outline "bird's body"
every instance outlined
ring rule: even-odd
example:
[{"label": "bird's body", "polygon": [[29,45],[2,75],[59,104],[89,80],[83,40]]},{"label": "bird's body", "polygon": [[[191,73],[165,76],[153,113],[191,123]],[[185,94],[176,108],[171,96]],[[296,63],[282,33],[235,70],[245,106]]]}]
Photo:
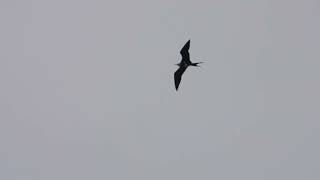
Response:
[{"label": "bird's body", "polygon": [[180,83],[182,75],[189,66],[197,66],[198,68],[198,64],[202,63],[203,62],[193,63],[190,60],[189,52],[188,52],[190,45],[190,39],[184,46],[181,50],[180,53],[182,57],[181,63],[175,64],[179,66],[179,69],[174,73],[175,87],[177,91]]}]

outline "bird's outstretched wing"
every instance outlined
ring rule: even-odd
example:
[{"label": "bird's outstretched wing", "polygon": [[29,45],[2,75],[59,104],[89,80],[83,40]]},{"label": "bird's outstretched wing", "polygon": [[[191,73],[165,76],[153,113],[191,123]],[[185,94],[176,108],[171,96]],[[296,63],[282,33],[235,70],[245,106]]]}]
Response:
[{"label": "bird's outstretched wing", "polygon": [[188,41],[181,50],[180,53],[182,57],[182,60],[189,61],[190,61],[189,52],[188,52],[190,45],[190,40],[188,40]]},{"label": "bird's outstretched wing", "polygon": [[182,66],[180,66],[178,70],[174,73],[175,87],[177,91],[179,86],[179,85],[181,81],[182,74],[184,73],[187,68],[188,67]]}]

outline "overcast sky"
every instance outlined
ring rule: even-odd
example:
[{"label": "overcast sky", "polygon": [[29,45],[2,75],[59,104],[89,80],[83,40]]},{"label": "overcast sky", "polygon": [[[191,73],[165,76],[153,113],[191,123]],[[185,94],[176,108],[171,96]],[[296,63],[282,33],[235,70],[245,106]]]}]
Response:
[{"label": "overcast sky", "polygon": [[[320,180],[320,109],[320,2],[316,0],[188,0],[183,1],[171,0],[130,0],[124,1],[106,0],[0,0],[0,179],[7,180],[222,180]],[[204,61],[200,68],[187,68],[177,93],[174,88],[173,74],[181,58],[179,52],[188,39],[191,39],[190,55],[193,62]]]}]

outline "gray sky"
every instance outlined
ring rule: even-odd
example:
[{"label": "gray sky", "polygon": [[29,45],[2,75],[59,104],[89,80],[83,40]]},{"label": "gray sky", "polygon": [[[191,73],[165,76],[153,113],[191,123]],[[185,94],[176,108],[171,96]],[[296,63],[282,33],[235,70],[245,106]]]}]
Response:
[{"label": "gray sky", "polygon": [[[138,0],[134,1],[62,0],[0,0],[0,11],[0,179],[7,180],[129,180],[236,180],[302,180],[320,179],[319,167],[320,137],[320,50],[320,2],[315,0],[256,0],[178,1],[168,0],[156,1]],[[180,61],[179,51],[188,39],[192,39],[190,53],[193,61],[205,61],[201,68],[189,68],[184,75],[178,92],[174,90],[173,73],[178,68],[174,64]]]}]

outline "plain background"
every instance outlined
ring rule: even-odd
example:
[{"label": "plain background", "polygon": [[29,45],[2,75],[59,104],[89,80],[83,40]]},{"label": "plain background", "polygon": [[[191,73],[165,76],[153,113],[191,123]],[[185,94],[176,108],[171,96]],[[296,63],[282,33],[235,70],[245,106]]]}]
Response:
[{"label": "plain background", "polygon": [[[318,0],[205,0],[193,1],[160,0],[156,1],[144,0],[127,1],[77,0],[0,0],[0,179],[5,180],[152,180],[302,180],[320,180],[320,110],[320,4]],[[204,61],[200,68],[189,68],[184,75],[178,93],[174,88],[173,74],[181,57],[179,51],[188,39],[191,39],[190,55],[193,61]]]}]

